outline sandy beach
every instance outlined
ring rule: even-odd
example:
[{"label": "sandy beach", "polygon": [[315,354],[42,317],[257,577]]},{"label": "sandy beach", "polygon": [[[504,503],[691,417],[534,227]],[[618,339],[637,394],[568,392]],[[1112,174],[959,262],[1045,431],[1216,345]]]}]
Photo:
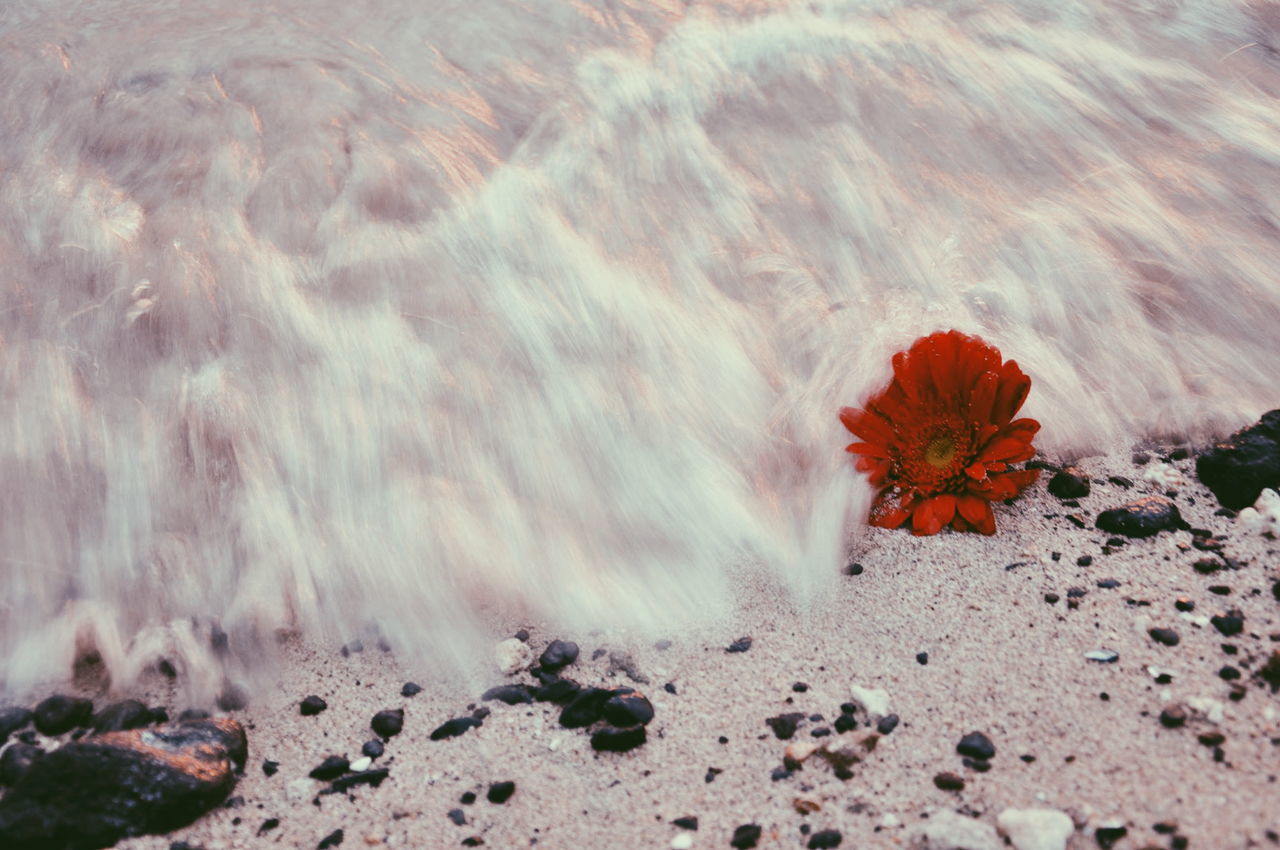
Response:
[{"label": "sandy beach", "polygon": [[[759,825],[761,848],[805,847],[820,832],[838,830],[842,847],[997,847],[996,818],[1007,809],[1054,809],[1069,816],[1075,827],[1067,846],[1242,848],[1274,845],[1280,826],[1280,699],[1254,674],[1280,644],[1280,543],[1256,533],[1245,535],[1195,479],[1192,459],[1163,464],[1157,451],[1148,465],[1134,466],[1128,452],[1079,461],[1095,483],[1077,509],[1048,494],[1043,479],[1014,505],[999,509],[996,537],[946,532],[931,538],[871,528],[856,541],[851,559],[862,571],[841,577],[836,593],[799,609],[776,587],[744,581],[737,621],[665,635],[671,645],[624,633],[560,634],[533,623],[494,624],[494,643],[525,627],[535,656],[554,637],[578,642],[582,655],[561,674],[585,685],[634,687],[650,698],[655,711],[646,743],[627,753],[594,752],[586,730],[562,728],[553,704],[508,705],[492,700],[482,725],[447,740],[429,739],[439,724],[477,709],[484,688],[531,678],[490,671],[486,682],[424,680],[414,660],[370,648],[343,656],[336,647],[289,643],[279,683],[236,715],[249,729],[250,763],[228,806],[171,835],[125,841],[122,849],[159,850],[181,841],[198,848],[314,847],[340,829],[344,846],[544,848],[615,847],[729,847],[739,826]],[[1219,553],[1201,551],[1184,530],[1104,548],[1110,536],[1092,527],[1096,513],[1140,496],[1171,489],[1185,521],[1225,544]],[[382,785],[320,796],[327,784],[306,777],[328,755],[358,758],[376,711],[404,708],[404,726],[374,765],[390,769]],[[780,775],[788,743],[864,742],[882,713],[900,718],[843,780],[816,754],[785,776]],[[857,705],[855,730],[826,735],[856,687],[883,690],[888,705]],[[956,753],[962,736],[981,731],[996,748],[986,770]],[[779,740],[765,720],[797,711],[805,716],[791,741]],[[1242,633],[1224,636],[1209,618],[1234,611],[1245,619]],[[510,781],[515,791],[502,805],[485,799],[491,784]],[[329,706],[317,716],[301,716],[298,703],[314,693]],[[631,655],[639,683],[609,661],[619,651]],[[966,843],[949,812],[982,825]],[[1152,639],[1151,628],[1172,628],[1180,639],[1173,647]],[[947,772],[963,780],[962,790],[941,790],[934,779]],[[1181,706],[1185,725],[1168,729],[1160,714]],[[1193,565],[1217,557],[1224,569],[1205,574]],[[1098,649],[1119,654],[1110,664],[1085,657]],[[750,650],[730,654],[728,644],[750,635]],[[406,699],[400,689],[412,679],[424,690]],[[671,822],[696,817],[696,832]],[[1107,480],[1114,475],[1132,480],[1131,489]],[[1223,678],[1228,664],[1241,674],[1234,682]],[[267,759],[280,765],[273,776],[263,774]],[[1143,480],[1158,468],[1163,484]]]}]

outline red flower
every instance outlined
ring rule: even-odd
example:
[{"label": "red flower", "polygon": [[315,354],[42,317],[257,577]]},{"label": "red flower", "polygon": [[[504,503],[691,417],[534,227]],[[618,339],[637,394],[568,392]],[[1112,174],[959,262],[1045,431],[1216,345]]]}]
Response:
[{"label": "red flower", "polygon": [[1041,425],[1033,419],[1012,419],[1027,397],[1031,382],[1014,361],[1003,362],[998,350],[979,339],[954,330],[926,336],[892,358],[894,377],[890,385],[866,403],[865,409],[843,408],[838,415],[847,429],[863,441],[848,445],[847,451],[858,456],[855,468],[868,474],[872,485],[881,488],[871,509],[871,525],[896,529],[909,519],[915,535],[933,535],[949,524],[958,531],[973,530],[989,535],[996,531],[991,502],[1016,496],[1037,479],[1038,470],[1011,469],[1009,465],[1033,458],[1032,440]]}]

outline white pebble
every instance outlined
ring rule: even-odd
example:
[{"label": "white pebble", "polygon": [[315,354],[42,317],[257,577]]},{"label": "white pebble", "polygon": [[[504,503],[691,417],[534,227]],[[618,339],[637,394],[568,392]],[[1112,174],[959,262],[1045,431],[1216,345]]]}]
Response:
[{"label": "white pebble", "polygon": [[1215,699],[1204,697],[1192,697],[1187,700],[1187,704],[1194,710],[1206,716],[1209,721],[1216,724],[1223,722],[1225,715],[1225,708],[1223,703]]},{"label": "white pebble", "polygon": [[694,839],[692,834],[688,832],[683,832],[673,837],[670,844],[671,850],[690,850],[694,844]]},{"label": "white pebble", "polygon": [[349,767],[352,772],[362,772],[368,769],[372,765],[372,760],[370,757],[364,756],[350,763]]},{"label": "white pebble", "polygon": [[886,690],[865,688],[856,685],[852,685],[851,692],[853,699],[862,706],[870,717],[875,718],[883,717],[889,715],[889,697]]},{"label": "white pebble", "polygon": [[1003,844],[994,827],[984,822],[960,815],[948,810],[932,812],[927,820],[911,828],[910,833],[913,847],[923,850],[1002,850]]},{"label": "white pebble", "polygon": [[1053,809],[1011,809],[1002,811],[997,819],[997,825],[1017,850],[1065,850],[1068,840],[1074,832],[1074,825],[1068,815]]},{"label": "white pebble", "polygon": [[1156,484],[1163,489],[1169,489],[1178,485],[1184,480],[1181,472],[1173,465],[1163,464],[1153,465],[1146,470],[1142,476],[1144,481]]},{"label": "white pebble", "polygon": [[498,643],[494,650],[494,659],[500,671],[507,675],[513,674],[528,667],[532,663],[533,657],[532,651],[528,644],[516,638],[509,638]]},{"label": "white pebble", "polygon": [[1263,489],[1253,507],[1246,507],[1239,512],[1237,519],[1237,525],[1245,532],[1252,533],[1280,535],[1280,496],[1275,489]]},{"label": "white pebble", "polygon": [[880,825],[884,828],[893,828],[898,827],[901,823],[900,819],[893,813],[887,813],[880,819]]}]

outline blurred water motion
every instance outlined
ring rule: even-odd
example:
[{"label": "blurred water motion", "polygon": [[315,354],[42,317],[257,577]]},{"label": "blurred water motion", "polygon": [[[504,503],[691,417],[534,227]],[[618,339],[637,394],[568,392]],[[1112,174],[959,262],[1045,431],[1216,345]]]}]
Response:
[{"label": "blurred water motion", "polygon": [[[194,702],[206,698],[278,628],[340,642],[373,623],[418,663],[467,663],[493,616],[528,616],[567,626],[696,622],[728,610],[735,564],[779,573],[802,598],[826,587],[869,498],[849,471],[835,414],[886,379],[889,353],[940,327],[980,333],[1021,362],[1036,382],[1026,412],[1046,423],[1039,443],[1052,453],[1087,452],[1158,433],[1205,437],[1275,406],[1280,298],[1279,4],[1270,0],[707,2],[438,2],[34,0],[0,6],[0,617],[4,690],[67,675],[78,648],[96,647],[119,686],[162,656],[174,660]],[[218,626],[231,636],[225,659],[209,643]]]}]

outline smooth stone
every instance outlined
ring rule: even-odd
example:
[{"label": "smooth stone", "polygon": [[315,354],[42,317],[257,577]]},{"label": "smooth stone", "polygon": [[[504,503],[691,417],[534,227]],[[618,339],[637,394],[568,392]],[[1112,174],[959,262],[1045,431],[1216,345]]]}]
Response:
[{"label": "smooth stone", "polygon": [[67,744],[37,760],[0,802],[0,845],[9,850],[106,847],[130,836],[167,833],[188,824],[223,801],[233,788],[247,756],[247,743],[242,726],[228,717],[156,729],[111,732]]},{"label": "smooth stone", "polygon": [[576,661],[579,655],[579,648],[577,644],[571,641],[553,640],[544,650],[539,659],[540,666],[545,670],[556,671]]},{"label": "smooth stone", "polygon": [[582,689],[574,699],[567,704],[560,714],[559,723],[566,728],[582,728],[602,719],[604,704],[610,699],[614,692],[606,689],[588,687]]},{"label": "smooth stone", "polygon": [[33,711],[33,720],[37,730],[42,734],[48,736],[56,736],[88,724],[94,711],[91,700],[63,695],[54,695],[40,702]]},{"label": "smooth stone", "polygon": [[625,752],[642,745],[647,741],[646,727],[639,725],[625,728],[618,728],[611,726],[603,726],[591,735],[590,743],[592,748],[597,751],[618,752]]},{"label": "smooth stone", "polygon": [[482,721],[471,717],[457,717],[449,720],[437,727],[430,735],[430,739],[434,741],[455,737],[463,734],[470,729],[482,726]]},{"label": "smooth stone", "polygon": [[865,688],[857,685],[852,685],[851,692],[854,702],[862,706],[871,718],[878,718],[889,714],[890,702],[888,692],[882,689]]},{"label": "smooth stone", "polygon": [[345,757],[332,755],[325,758],[322,763],[309,772],[309,777],[323,781],[329,781],[335,779],[348,771],[350,764]]},{"label": "smooth stone", "polygon": [[1047,485],[1048,493],[1062,500],[1083,498],[1090,494],[1090,482],[1088,476],[1076,467],[1068,467],[1054,474]]},{"label": "smooth stone", "polygon": [[1149,496],[1097,514],[1096,527],[1107,532],[1133,538],[1141,538],[1156,535],[1161,531],[1176,528],[1184,523],[1177,507],[1170,499],[1159,496]]},{"label": "smooth stone", "polygon": [[372,763],[373,759],[369,756],[363,756],[350,763],[349,769],[353,772],[359,773],[368,770]]},{"label": "smooth stone", "polygon": [[488,800],[492,803],[499,804],[503,804],[514,794],[516,787],[514,781],[504,781],[491,784],[486,795]]},{"label": "smooth stone", "polygon": [[385,751],[385,747],[381,740],[377,739],[373,739],[364,743],[361,750],[363,756],[373,759],[381,757]]},{"label": "smooth stone", "polygon": [[92,718],[91,726],[95,733],[130,730],[149,725],[153,722],[154,714],[150,708],[140,701],[131,699],[114,703],[102,709]]},{"label": "smooth stone", "polygon": [[315,695],[311,695],[300,701],[300,714],[303,716],[315,716],[327,709],[327,703],[321,698]]},{"label": "smooth stone", "polygon": [[843,838],[841,831],[832,829],[817,831],[811,835],[807,844],[808,850],[830,850],[841,845]]},{"label": "smooth stone", "polygon": [[627,690],[615,692],[604,704],[602,711],[604,719],[615,726],[622,727],[647,724],[654,718],[654,709],[649,700],[638,692]]},{"label": "smooth stone", "polygon": [[1050,809],[1016,809],[1010,808],[1001,812],[997,818],[998,829],[1005,835],[1016,850],[1064,850],[1075,829],[1072,819],[1061,811]]},{"label": "smooth stone", "polygon": [[401,696],[408,698],[415,696],[424,689],[418,684],[414,682],[406,682],[402,687],[400,692]]},{"label": "smooth stone", "polygon": [[730,842],[730,846],[739,850],[749,850],[756,847],[762,833],[762,828],[756,824],[744,824],[735,828],[732,838]]},{"label": "smooth stone", "polygon": [[544,686],[535,687],[530,691],[535,701],[561,704],[568,703],[579,694],[582,689],[578,683],[568,679],[557,679]]},{"label": "smooth stone", "polygon": [[404,709],[389,709],[378,712],[372,719],[370,725],[372,730],[381,737],[388,738],[395,736],[402,730],[404,717]]},{"label": "smooth stone", "polygon": [[491,688],[482,695],[482,701],[500,701],[508,705],[527,704],[533,702],[533,697],[528,686],[521,684],[508,684]]},{"label": "smooth stone", "polygon": [[1196,460],[1196,475],[1214,494],[1223,506],[1237,511],[1253,505],[1265,487],[1280,491],[1280,410],[1273,410],[1263,415],[1257,423],[1238,432],[1199,455]]}]

